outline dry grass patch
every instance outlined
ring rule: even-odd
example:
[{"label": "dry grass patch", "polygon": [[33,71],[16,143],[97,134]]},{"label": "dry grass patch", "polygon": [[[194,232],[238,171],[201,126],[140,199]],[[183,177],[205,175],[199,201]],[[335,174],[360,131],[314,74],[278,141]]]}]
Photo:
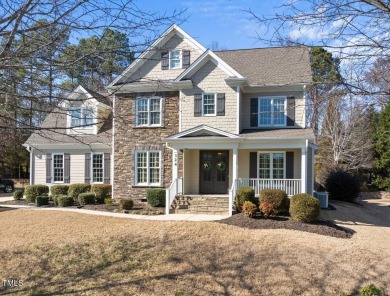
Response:
[{"label": "dry grass patch", "polygon": [[[366,226],[352,226],[357,233],[349,240],[290,230],[251,230],[217,223],[195,222],[163,222],[101,217],[65,212],[48,212],[25,210],[0,212],[2,224],[0,231],[0,278],[14,278],[24,280],[24,285],[19,288],[0,289],[0,293],[27,295],[33,293],[47,295],[172,295],[179,291],[198,295],[351,295],[368,283],[374,282],[386,291],[390,291],[390,250],[378,242],[385,236],[377,237],[378,243],[370,235],[369,240],[364,235]],[[390,235],[389,228],[382,235]]]}]

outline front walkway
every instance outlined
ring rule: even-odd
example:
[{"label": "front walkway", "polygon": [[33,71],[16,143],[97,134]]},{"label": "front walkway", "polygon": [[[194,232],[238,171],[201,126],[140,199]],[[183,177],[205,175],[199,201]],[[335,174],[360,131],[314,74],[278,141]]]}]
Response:
[{"label": "front walkway", "polygon": [[[74,212],[98,216],[114,217],[121,218],[126,218],[142,220],[168,221],[214,221],[223,219],[228,218],[228,215],[218,215],[196,214],[180,214],[158,215],[151,216],[119,213],[106,212],[100,211],[88,210],[84,209],[56,208],[40,208],[31,206],[21,205],[6,205],[0,204],[0,207],[24,209],[42,211],[57,211]],[[0,202],[13,199],[12,197],[8,199],[4,198],[0,198]]]}]

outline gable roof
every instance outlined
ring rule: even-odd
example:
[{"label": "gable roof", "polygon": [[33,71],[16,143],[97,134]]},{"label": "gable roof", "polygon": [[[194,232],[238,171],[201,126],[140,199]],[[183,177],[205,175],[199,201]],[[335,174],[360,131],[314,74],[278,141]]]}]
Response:
[{"label": "gable roof", "polygon": [[188,78],[197,71],[204,65],[208,62],[206,61],[211,61],[217,65],[219,67],[225,72],[232,77],[240,78],[244,78],[239,73],[219,57],[213,52],[209,49],[206,51],[184,71],[175,79],[175,81],[179,81],[182,79]]},{"label": "gable roof", "polygon": [[133,72],[140,68],[155,52],[156,48],[163,46],[174,34],[177,34],[191,44],[195,49],[199,51],[200,54],[204,52],[206,49],[205,47],[189,35],[178,26],[175,24],[173,24],[158,38],[137,58],[133,61],[127,69],[126,69],[115,79],[107,86],[107,89],[113,88],[114,86],[119,85],[125,82],[126,78],[131,76]]},{"label": "gable roof", "polygon": [[248,79],[250,85],[275,85],[298,84],[304,84],[312,82],[309,53],[307,47],[299,46],[295,47],[286,47],[264,48],[234,50],[218,51],[213,52],[223,60],[244,77]]},{"label": "gable roof", "polygon": [[217,129],[206,125],[201,125],[194,127],[176,134],[172,135],[165,139],[176,139],[194,137],[204,137],[204,136],[208,137],[212,136],[213,137],[219,137],[232,138],[230,139],[240,138],[237,135]]}]

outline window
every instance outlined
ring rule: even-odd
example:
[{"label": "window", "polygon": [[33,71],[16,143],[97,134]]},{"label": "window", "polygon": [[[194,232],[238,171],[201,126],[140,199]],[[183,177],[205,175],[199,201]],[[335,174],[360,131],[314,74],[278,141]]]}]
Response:
[{"label": "window", "polygon": [[285,179],[285,152],[258,152],[258,179]]},{"label": "window", "polygon": [[82,128],[89,127],[93,125],[94,111],[94,109],[89,107],[83,107],[79,108],[73,108],[69,110],[69,113],[71,117],[70,124],[71,127],[77,127]]},{"label": "window", "polygon": [[103,183],[103,153],[98,153],[100,154],[93,154],[92,159],[92,182],[95,183]]},{"label": "window", "polygon": [[268,98],[259,98],[258,110],[259,114],[258,119],[258,126],[286,126],[286,97],[270,97]]},{"label": "window", "polygon": [[206,116],[210,115],[208,116],[216,115],[216,94],[203,94],[202,97],[202,114]]},{"label": "window", "polygon": [[161,155],[160,151],[137,151],[135,157],[135,161],[136,185],[160,186],[160,165]]},{"label": "window", "polygon": [[182,55],[180,50],[173,50],[169,52],[169,68],[172,69],[182,68]]},{"label": "window", "polygon": [[137,98],[136,103],[136,126],[161,126],[161,98]]},{"label": "window", "polygon": [[64,182],[64,155],[62,154],[53,154],[53,181],[54,183],[57,182],[59,183]]}]

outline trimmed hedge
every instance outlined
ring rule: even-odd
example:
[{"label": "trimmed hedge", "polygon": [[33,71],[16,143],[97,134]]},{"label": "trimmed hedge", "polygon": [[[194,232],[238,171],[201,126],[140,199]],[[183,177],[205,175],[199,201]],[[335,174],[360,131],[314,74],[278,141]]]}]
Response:
[{"label": "trimmed hedge", "polygon": [[36,199],[37,196],[41,196],[46,195],[49,193],[49,187],[45,185],[38,184],[36,185],[27,185],[25,189],[25,193],[26,199],[28,203],[35,203]]},{"label": "trimmed hedge", "polygon": [[23,191],[19,190],[15,190],[13,194],[14,200],[19,200],[23,198]]},{"label": "trimmed hedge", "polygon": [[242,214],[243,212],[245,216],[248,217],[248,218],[253,216],[256,212],[257,208],[255,204],[249,201],[245,201],[242,206]]},{"label": "trimmed hedge", "polygon": [[78,196],[82,193],[90,192],[91,190],[91,185],[89,184],[84,183],[81,183],[77,184],[72,184],[69,186],[68,195],[69,196],[71,196],[74,200],[76,203],[78,200]]},{"label": "trimmed hedge", "polygon": [[165,189],[159,188],[155,188],[153,189],[148,189],[147,192],[147,200],[148,204],[154,207],[164,207],[166,202],[166,193]]},{"label": "trimmed hedge", "polygon": [[74,202],[74,201],[73,197],[64,195],[58,195],[57,194],[55,203],[57,203],[58,207],[66,207],[73,206]]},{"label": "trimmed hedge", "polygon": [[235,203],[237,211],[240,212],[242,211],[242,207],[245,201],[249,201],[254,204],[256,203],[255,196],[255,191],[252,189],[248,187],[242,187],[237,190],[235,198]]},{"label": "trimmed hedge", "polygon": [[320,201],[316,198],[304,193],[300,193],[302,194],[297,194],[291,197],[290,204],[290,214],[293,220],[306,223],[309,223],[317,221],[320,215]]},{"label": "trimmed hedge", "polygon": [[79,194],[78,199],[78,201],[80,205],[95,204],[95,194],[91,192],[85,192],[87,193],[83,193]]},{"label": "trimmed hedge", "polygon": [[107,198],[111,197],[112,187],[110,184],[96,184],[91,186],[91,192],[95,193],[96,202],[99,203],[104,203],[104,200]]},{"label": "trimmed hedge", "polygon": [[326,190],[329,194],[329,198],[334,200],[338,200],[348,202],[353,202],[358,196],[360,192],[360,182],[358,177],[347,172],[342,170],[337,170],[329,173],[325,181],[325,186]]},{"label": "trimmed hedge", "polygon": [[119,205],[120,205],[120,209],[123,210],[131,210],[133,207],[134,203],[132,199],[121,199]]},{"label": "trimmed hedge", "polygon": [[68,193],[69,185],[53,185],[50,189],[50,193],[52,197],[58,195],[67,195]]},{"label": "trimmed hedge", "polygon": [[49,203],[49,196],[37,196],[36,199],[36,206],[39,207],[44,205],[48,205]]},{"label": "trimmed hedge", "polygon": [[259,208],[261,212],[264,216],[266,218],[267,218],[274,215],[274,209],[272,205],[272,204],[265,202],[261,202]]},{"label": "trimmed hedge", "polygon": [[271,205],[275,214],[279,214],[283,213],[288,212],[288,197],[286,192],[282,190],[278,189],[263,189],[260,194],[260,204],[263,203],[267,203]]}]

